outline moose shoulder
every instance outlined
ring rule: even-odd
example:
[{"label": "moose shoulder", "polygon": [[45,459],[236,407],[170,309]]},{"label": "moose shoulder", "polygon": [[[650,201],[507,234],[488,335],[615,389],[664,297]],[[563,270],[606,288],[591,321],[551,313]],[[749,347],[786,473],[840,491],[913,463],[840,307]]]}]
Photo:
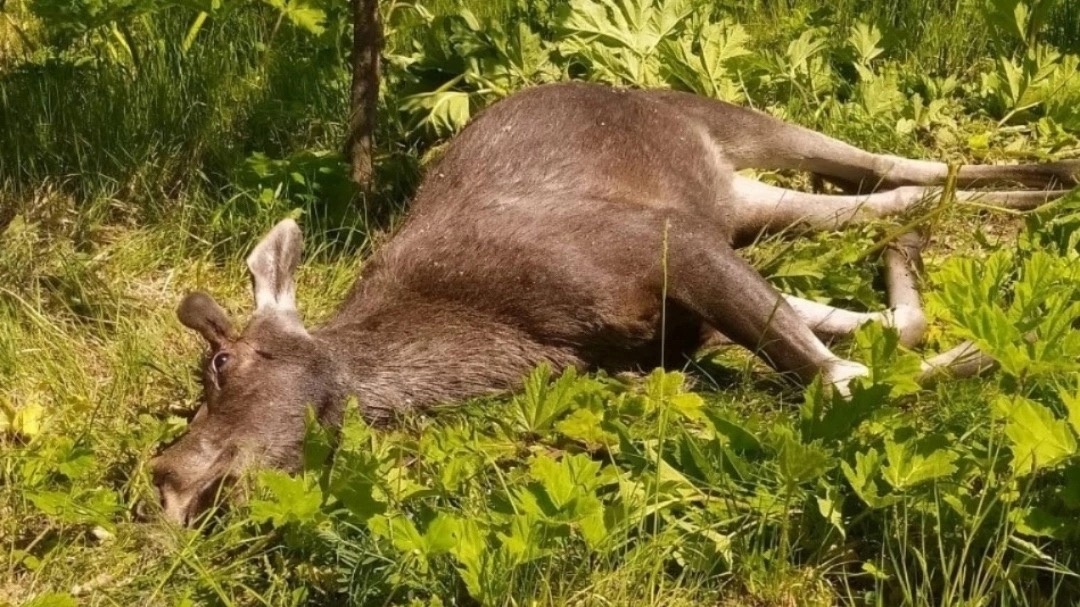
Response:
[{"label": "moose shoulder", "polygon": [[[301,256],[301,231],[291,219],[279,223],[248,256],[256,310],[241,332],[207,294],[192,293],[179,305],[179,320],[205,337],[211,351],[204,368],[205,401],[184,435],[151,463],[167,518],[186,524],[207,507],[220,486],[252,462],[293,470],[299,463],[307,407],[314,406],[322,423],[339,424],[346,400],[355,396],[368,420],[385,421],[396,411],[513,389],[528,371],[544,361],[555,368],[623,370],[682,363],[706,342],[721,335],[756,352],[775,368],[809,380],[818,374],[841,390],[866,367],[833,355],[820,338],[849,333],[869,319],[893,324],[909,346],[919,342],[924,324],[910,265],[918,250],[893,249],[887,257],[891,311],[852,313],[778,293],[734,251],[760,233],[793,227],[834,228],[907,210],[947,179],[947,165],[871,153],[754,111],[682,93],[621,90],[581,83],[534,87],[491,107],[456,137],[422,182],[403,227],[369,262],[338,311],[322,327],[306,329],[297,312],[294,273]],[[1061,195],[1055,188],[1075,186],[1078,162],[1011,166],[963,166],[957,175],[961,187],[1018,184],[1029,189],[956,193],[1006,207],[1029,208]],[[742,168],[809,170],[843,187],[843,195],[811,194],[779,189],[736,174]],[[965,350],[943,354],[927,363],[928,373],[938,366],[970,362]]]}]

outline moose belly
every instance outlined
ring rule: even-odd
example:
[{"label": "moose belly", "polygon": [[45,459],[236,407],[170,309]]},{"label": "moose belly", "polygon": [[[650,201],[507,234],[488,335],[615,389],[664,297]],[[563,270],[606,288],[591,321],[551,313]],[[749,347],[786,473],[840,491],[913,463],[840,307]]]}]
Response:
[{"label": "moose belly", "polygon": [[673,302],[669,302],[654,314],[639,318],[638,322],[626,322],[625,317],[601,325],[597,331],[583,339],[585,346],[581,356],[594,368],[613,372],[624,371],[646,371],[656,367],[681,368],[692,358],[702,344],[703,323],[691,314]]},{"label": "moose belly", "polygon": [[587,281],[577,274],[556,279],[519,282],[503,296],[502,301],[521,305],[499,311],[510,321],[523,327],[537,342],[564,345],[575,352],[575,357],[591,368],[612,371],[645,370],[660,366],[681,366],[701,345],[702,321],[673,301],[664,302],[660,294],[641,282],[624,276]]}]

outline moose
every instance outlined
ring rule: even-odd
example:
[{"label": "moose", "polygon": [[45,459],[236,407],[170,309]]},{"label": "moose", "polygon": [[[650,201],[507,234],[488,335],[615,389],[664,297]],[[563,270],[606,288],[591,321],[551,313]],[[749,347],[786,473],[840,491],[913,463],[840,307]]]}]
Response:
[{"label": "moose", "polygon": [[[894,328],[906,346],[918,345],[926,327],[917,289],[918,237],[901,237],[884,254],[888,311],[846,311],[779,292],[735,252],[766,233],[832,230],[905,212],[955,182],[955,198],[1027,210],[1062,196],[1080,178],[1080,161],[1001,166],[963,165],[951,174],[947,164],[872,153],[753,110],[677,91],[620,89],[581,82],[531,87],[489,107],[457,135],[425,175],[401,227],[366,263],[338,311],[319,328],[306,328],[298,311],[294,274],[301,257],[302,233],[293,220],[279,222],[247,257],[256,304],[250,322],[240,332],[209,294],[189,293],[177,308],[180,322],[201,334],[210,347],[203,366],[204,400],[183,436],[150,462],[165,518],[187,526],[211,505],[219,489],[252,464],[295,470],[299,465],[308,409],[328,428],[341,424],[346,402],[354,398],[367,421],[389,423],[399,412],[514,390],[536,365],[614,372],[682,365],[706,344],[727,340],[751,350],[776,370],[809,381],[817,376],[841,393],[868,368],[831,352],[826,342],[874,319]],[[776,187],[737,173],[742,169],[805,170],[835,185],[838,193],[804,192]],[[966,375],[982,368],[981,354],[963,345],[926,360],[924,378],[934,378],[943,369]]]}]

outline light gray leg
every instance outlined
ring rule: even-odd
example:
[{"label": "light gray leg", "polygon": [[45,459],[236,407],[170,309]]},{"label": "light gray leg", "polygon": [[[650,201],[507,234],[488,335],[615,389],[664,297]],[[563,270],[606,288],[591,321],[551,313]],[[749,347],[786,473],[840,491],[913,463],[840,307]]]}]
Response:
[{"label": "light gray leg", "polygon": [[921,384],[930,384],[943,377],[963,378],[979,375],[996,367],[997,363],[994,359],[982,352],[970,341],[966,341],[951,349],[925,360],[922,364],[922,371],[918,379]]},{"label": "light gray leg", "polygon": [[[838,229],[848,225],[901,214],[926,200],[939,196],[942,188],[927,186],[907,186],[867,195],[834,195],[809,193],[785,189],[763,183],[753,179],[737,175],[733,178],[732,191],[736,199],[736,240],[742,242],[764,232],[776,232],[797,226],[802,226],[822,230]],[[987,192],[960,190],[955,193],[957,201],[976,203],[1013,210],[1030,210],[1064,195],[1067,190],[1041,191],[995,191]]]},{"label": "light gray leg", "polygon": [[785,295],[787,301],[819,337],[830,338],[845,337],[851,335],[860,327],[869,322],[878,322],[897,331],[902,345],[909,347],[917,346],[924,338],[926,326],[925,318],[920,310],[906,306],[879,312],[856,312],[834,307],[816,302]]},{"label": "light gray leg", "polygon": [[[921,343],[925,335],[927,325],[918,292],[916,273],[922,266],[920,253],[924,241],[918,234],[911,232],[902,235],[887,247],[884,254],[885,277],[887,297],[890,310],[880,312],[854,312],[783,293],[784,299],[812,331],[820,338],[833,338],[849,336],[866,322],[879,322],[898,331],[901,342],[905,347],[913,347]],[[706,336],[705,345],[711,347],[725,345],[732,342],[717,331]]]},{"label": "light gray leg", "polygon": [[877,322],[897,330],[902,345],[910,348],[921,344],[926,335],[927,323],[920,300],[916,273],[922,268],[921,249],[924,243],[923,238],[914,231],[902,235],[888,246],[883,254],[887,298],[890,310],[880,312],[856,312],[833,307],[821,303],[785,295],[788,302],[804,320],[819,336],[838,337],[850,335],[866,322]]},{"label": "light gray leg", "polygon": [[[879,322],[898,331],[901,345],[910,348],[920,345],[926,335],[927,323],[918,292],[916,273],[922,269],[921,249],[925,241],[920,234],[910,232],[902,235],[887,247],[884,254],[885,278],[889,310],[880,312],[855,312],[785,294],[784,299],[804,322],[821,338],[833,338],[849,336],[866,322]],[[995,361],[977,349],[973,343],[966,342],[923,361],[919,383],[930,384],[944,377],[967,377],[977,375],[996,366]],[[729,338],[714,330],[705,339],[706,347],[716,347],[733,343]]]},{"label": "light gray leg", "polygon": [[[902,335],[906,332],[905,318],[890,311],[872,312],[856,312],[789,295],[784,293],[783,297],[796,313],[819,338],[829,340],[850,336],[860,327],[869,322],[879,322],[886,326],[894,328]],[[710,331],[705,340],[705,347],[710,348],[731,345],[735,342],[716,331]]]},{"label": "light gray leg", "polygon": [[[711,104],[705,109],[707,128],[735,168],[782,169],[807,171],[824,176],[842,184],[846,190],[867,192],[907,185],[943,185],[949,177],[949,166],[942,162],[910,159],[892,155],[872,153],[812,130],[785,122],[760,112],[713,102],[702,102]],[[956,175],[957,186],[962,188],[1009,185],[1040,189],[1055,188],[1070,188],[1080,184],[1080,159],[1059,162],[1013,165],[960,165]]]}]

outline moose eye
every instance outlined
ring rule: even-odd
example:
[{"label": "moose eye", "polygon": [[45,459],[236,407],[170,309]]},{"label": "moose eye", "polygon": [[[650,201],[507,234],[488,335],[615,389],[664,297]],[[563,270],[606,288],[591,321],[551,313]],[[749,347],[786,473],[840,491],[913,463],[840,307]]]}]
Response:
[{"label": "moose eye", "polygon": [[228,362],[230,358],[229,354],[223,352],[219,352],[212,358],[211,365],[215,373],[220,373],[224,367]]}]

